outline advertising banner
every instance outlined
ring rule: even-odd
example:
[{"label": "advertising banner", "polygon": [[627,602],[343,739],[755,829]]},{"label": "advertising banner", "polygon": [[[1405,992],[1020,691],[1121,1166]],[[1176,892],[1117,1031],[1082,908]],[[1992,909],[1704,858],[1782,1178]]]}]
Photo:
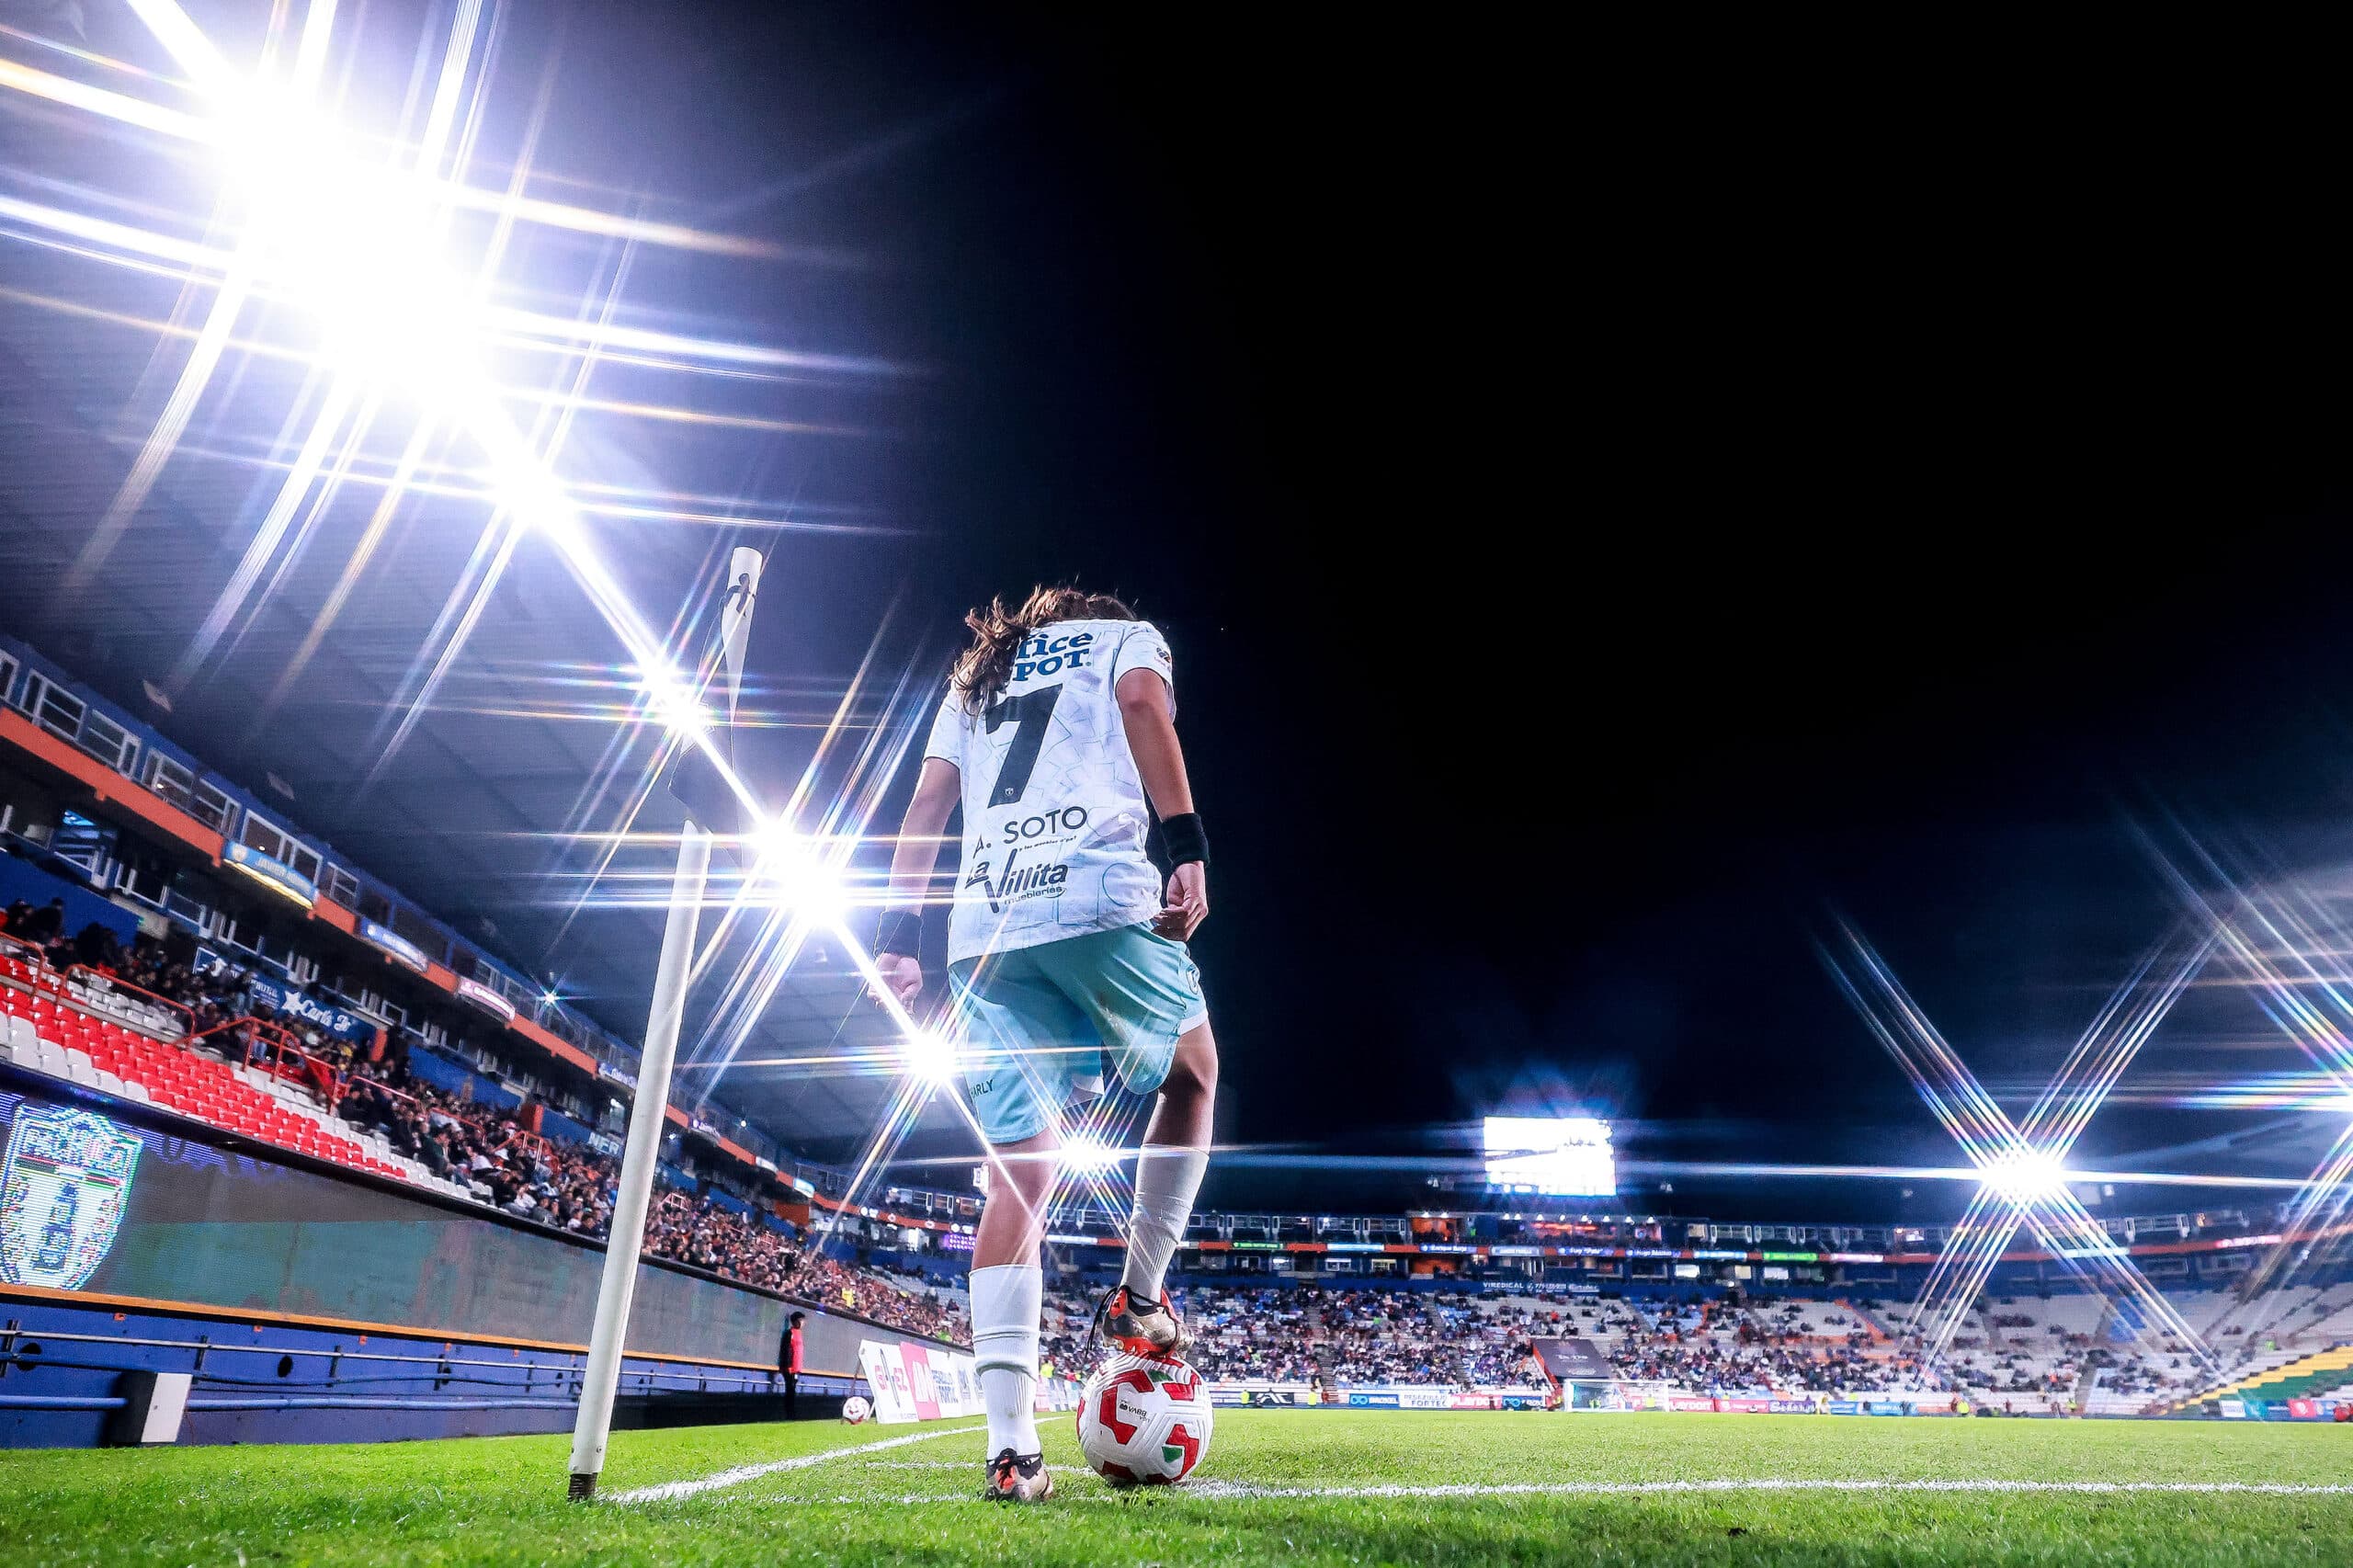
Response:
[{"label": "advertising banner", "polygon": [[861,1342],[859,1355],[861,1369],[865,1375],[877,1420],[885,1424],[911,1423],[918,1418],[909,1392],[907,1375],[900,1358],[899,1346],[868,1340]]},{"label": "advertising banner", "polygon": [[2320,1403],[2312,1399],[2297,1398],[2287,1401],[2289,1416],[2292,1419],[2303,1420],[2319,1419],[2322,1414]]},{"label": "advertising banner", "polygon": [[505,1022],[510,1022],[517,1016],[515,1006],[501,992],[472,979],[461,979],[457,983],[455,994],[458,998]]},{"label": "advertising banner", "polygon": [[1276,1386],[1254,1386],[1233,1382],[1209,1384],[1210,1400],[1213,1406],[1247,1406],[1266,1408],[1298,1407],[1314,1403],[1307,1385]]},{"label": "advertising banner", "polygon": [[913,1343],[902,1341],[898,1348],[899,1359],[904,1370],[905,1381],[916,1420],[937,1420],[941,1415],[926,1348]]},{"label": "advertising banner", "polygon": [[926,1405],[939,1417],[955,1417],[982,1412],[973,1357],[938,1346],[901,1343],[900,1362],[906,1370],[913,1399],[919,1419],[931,1419]]},{"label": "advertising banner", "polygon": [[983,1413],[977,1382],[976,1362],[972,1355],[961,1353],[946,1353],[943,1358],[949,1363],[947,1378],[943,1381],[940,1402],[944,1413],[951,1415],[980,1415]]},{"label": "advertising banner", "polygon": [[1671,1411],[1681,1412],[1712,1413],[1716,1408],[1715,1401],[1707,1397],[1677,1395],[1667,1397],[1667,1406]]},{"label": "advertising banner", "polygon": [[1563,1385],[1561,1408],[1567,1411],[1615,1412],[1666,1409],[1666,1395],[1655,1387],[1625,1383],[1578,1383]]},{"label": "advertising banner", "polygon": [[1393,1392],[1351,1392],[1347,1394],[1347,1403],[1351,1408],[1377,1408],[1395,1409],[1399,1407],[1399,1396]]},{"label": "advertising banner", "polygon": [[279,861],[238,840],[223,844],[221,864],[239,870],[256,881],[307,909],[316,902],[315,884]]},{"label": "advertising banner", "polygon": [[1446,1399],[1446,1408],[1458,1410],[1472,1409],[1495,1409],[1500,1407],[1500,1397],[1493,1394],[1465,1393],[1449,1393]]},{"label": "advertising banner", "polygon": [[373,1040],[378,1028],[374,1023],[347,1009],[304,995],[291,986],[256,971],[247,978],[251,1001],[267,1006],[281,1017],[303,1022],[338,1039],[365,1046]]},{"label": "advertising banner", "polygon": [[358,934],[363,940],[381,951],[387,959],[419,974],[426,973],[430,964],[425,952],[414,943],[376,921],[364,920],[359,923]]}]

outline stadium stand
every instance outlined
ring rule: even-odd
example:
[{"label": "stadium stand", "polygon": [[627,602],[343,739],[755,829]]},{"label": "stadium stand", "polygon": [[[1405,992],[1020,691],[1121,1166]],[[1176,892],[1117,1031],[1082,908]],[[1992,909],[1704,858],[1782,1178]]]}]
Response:
[{"label": "stadium stand", "polygon": [[[1901,1306],[1871,1299],[1628,1290],[1581,1295],[1489,1279],[1470,1290],[1293,1279],[1245,1286],[1192,1278],[1182,1292],[1199,1335],[1195,1361],[1212,1381],[1478,1389],[1526,1385],[1529,1341],[1539,1335],[1588,1338],[1620,1380],[1696,1394],[1961,1394],[1983,1406],[2035,1413],[2146,1414],[2215,1397],[2332,1398],[2353,1379],[2353,1284],[2279,1289],[2245,1302],[2225,1290],[2177,1292],[2173,1305],[2222,1352],[2222,1376],[2198,1362],[2184,1345],[2138,1348],[2113,1331],[2111,1305],[2095,1296],[1985,1296],[1963,1321],[1942,1366],[1928,1369],[1900,1333]],[[0,1051],[19,1066],[170,1109],[233,1133],[596,1238],[605,1233],[614,1162],[589,1146],[529,1131],[515,1112],[457,1096],[406,1072],[396,1055],[380,1062],[251,999],[240,971],[192,971],[142,938],[125,949],[103,930],[65,937],[20,906],[0,915]],[[947,1259],[888,1258],[865,1267],[827,1256],[790,1225],[717,1187],[698,1193],[674,1185],[663,1192],[647,1230],[649,1253],[848,1311],[914,1334],[965,1342],[962,1293],[941,1281]],[[1055,1299],[1045,1347],[1049,1363],[1083,1365],[1089,1308],[1076,1274]],[[893,1194],[937,1209],[949,1195]]]},{"label": "stadium stand", "polygon": [[[40,948],[0,927],[0,1051],[17,1065],[179,1113],[221,1130],[373,1175],[405,1181],[580,1234],[602,1238],[609,1215],[616,1163],[591,1148],[538,1135],[498,1108],[459,1100],[406,1074],[395,1062],[360,1063],[350,1047],[297,1024],[288,1028],[244,994],[241,971],[200,974],[164,960],[159,948],[142,939],[128,952],[86,941],[70,953],[62,940]],[[963,1340],[961,1312],[922,1280],[847,1266],[805,1244],[785,1221],[727,1209],[723,1190],[697,1194],[668,1189],[648,1221],[647,1252],[763,1287],[835,1305],[910,1333]],[[72,978],[77,971],[108,983],[110,998],[135,997],[135,1025],[101,1014]],[[26,917],[12,911],[0,918],[17,928]]]},{"label": "stadium stand", "polygon": [[[1185,1294],[1200,1336],[1195,1361],[1212,1380],[1484,1388],[1526,1382],[1528,1346],[1538,1336],[1581,1337],[1592,1342],[1620,1380],[1696,1395],[1957,1393],[1977,1406],[2022,1414],[2150,1415],[2196,1397],[2335,1398],[2353,1382],[2353,1355],[2337,1319],[2353,1286],[2337,1287],[2284,1338],[2225,1356],[2242,1369],[2222,1386],[2185,1345],[2149,1350],[2096,1337],[2112,1310],[2096,1296],[1990,1300],[1942,1364],[1931,1368],[1914,1344],[1879,1329],[1863,1303],[1813,1298],[1620,1294],[1585,1298],[1491,1286],[1486,1294],[1296,1285],[1242,1291],[1199,1285]],[[2215,1319],[2236,1304],[2226,1292],[2191,1291],[2171,1299],[2177,1310]]]}]

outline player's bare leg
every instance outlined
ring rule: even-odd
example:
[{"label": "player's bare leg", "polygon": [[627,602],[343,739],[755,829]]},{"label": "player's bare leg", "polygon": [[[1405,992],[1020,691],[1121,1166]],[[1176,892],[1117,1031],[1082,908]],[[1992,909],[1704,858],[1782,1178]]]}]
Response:
[{"label": "player's bare leg", "polygon": [[1042,1501],[1053,1491],[1033,1418],[1043,1294],[1040,1251],[1054,1174],[1055,1136],[1051,1131],[995,1149],[989,1164],[990,1192],[976,1230],[970,1286],[976,1371],[987,1420],[987,1476],[983,1494],[994,1500],[1022,1503]]},{"label": "player's bare leg", "polygon": [[1217,1051],[1210,1026],[1205,1020],[1178,1038],[1170,1069],[1159,1090],[1137,1165],[1135,1193],[1121,1283],[1105,1300],[1100,1316],[1103,1337],[1121,1349],[1141,1356],[1172,1356],[1180,1353],[1192,1340],[1174,1311],[1165,1288],[1165,1272],[1183,1234],[1203,1178],[1211,1138],[1217,1074]]}]

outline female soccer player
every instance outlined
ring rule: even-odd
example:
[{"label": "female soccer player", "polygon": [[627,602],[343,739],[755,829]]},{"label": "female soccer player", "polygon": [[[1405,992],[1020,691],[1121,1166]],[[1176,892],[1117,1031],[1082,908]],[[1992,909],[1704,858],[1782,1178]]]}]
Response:
[{"label": "female soccer player", "polygon": [[[976,1234],[970,1283],[974,1349],[988,1425],[987,1496],[1006,1502],[1039,1502],[1052,1492],[1033,1421],[1042,1291],[1040,1250],[1062,1114],[1072,1099],[1100,1093],[1105,1063],[1131,1091],[1157,1095],[1138,1161],[1124,1273],[1097,1314],[1108,1341],[1136,1355],[1174,1354],[1189,1341],[1165,1291],[1165,1275],[1205,1174],[1218,1062],[1196,969],[1184,944],[1207,915],[1207,846],[1173,723],[1172,657],[1160,633],[1112,597],[1040,586],[1016,610],[999,599],[966,617],[975,639],[955,665],[894,854],[891,899],[875,948],[882,980],[904,1004],[920,994],[919,912],[950,812],[961,801],[963,862],[950,918],[949,974],[959,1030],[967,1037],[966,1088],[991,1152],[992,1187]],[[1174,869],[1165,885],[1144,853],[1148,802],[1157,812]]]}]

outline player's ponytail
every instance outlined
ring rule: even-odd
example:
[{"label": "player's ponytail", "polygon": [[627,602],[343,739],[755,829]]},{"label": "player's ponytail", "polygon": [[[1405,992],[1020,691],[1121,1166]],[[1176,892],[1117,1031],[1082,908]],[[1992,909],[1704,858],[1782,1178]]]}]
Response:
[{"label": "player's ponytail", "polygon": [[978,712],[1009,684],[1016,655],[1022,642],[1037,629],[1058,621],[1076,619],[1136,619],[1133,611],[1117,597],[1064,585],[1035,587],[1018,608],[1009,608],[1002,595],[966,614],[965,622],[974,634],[973,643],[958,657],[951,677],[951,685],[966,710]]}]

